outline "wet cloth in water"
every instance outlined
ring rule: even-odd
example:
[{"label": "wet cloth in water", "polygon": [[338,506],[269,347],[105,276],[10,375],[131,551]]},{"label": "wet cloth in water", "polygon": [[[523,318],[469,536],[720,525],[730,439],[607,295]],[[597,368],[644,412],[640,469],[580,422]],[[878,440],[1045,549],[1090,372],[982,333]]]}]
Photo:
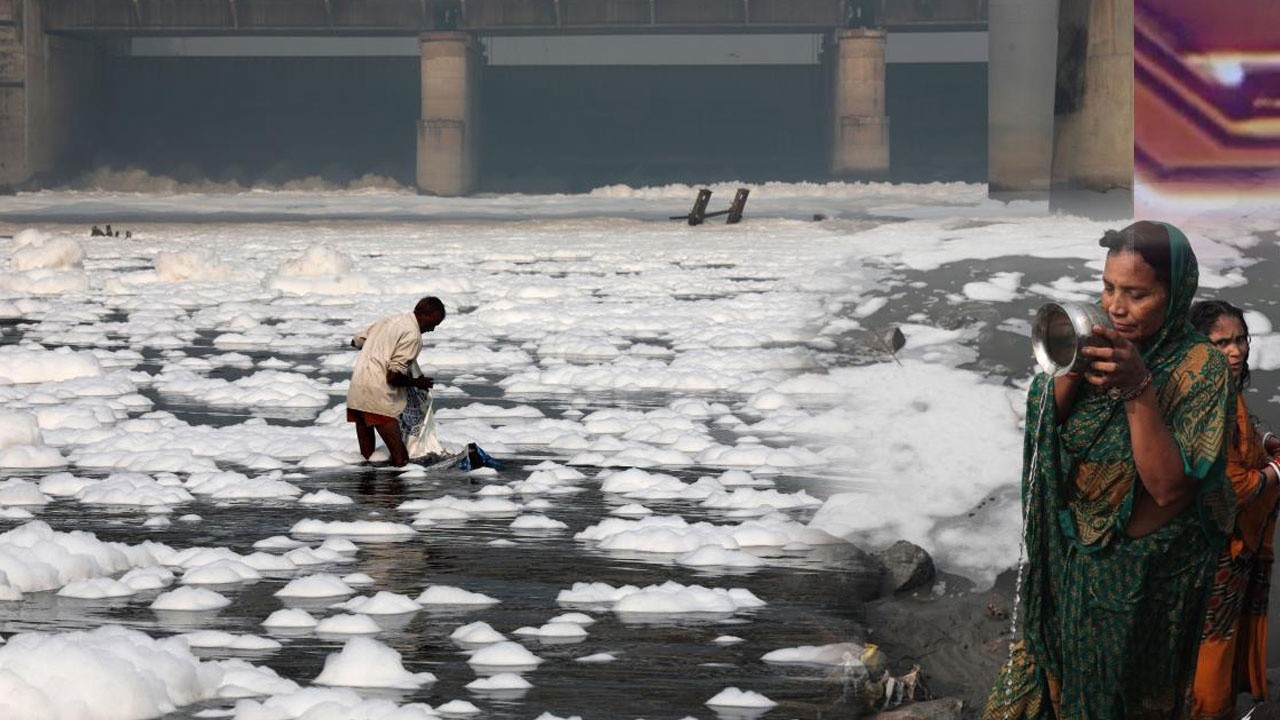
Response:
[{"label": "wet cloth in water", "polygon": [[[422,458],[443,456],[449,453],[437,439],[433,407],[433,398],[430,391],[412,387],[407,388],[405,408],[399,417],[399,427],[410,458]],[[417,374],[416,368],[411,369]]]},{"label": "wet cloth in water", "polygon": [[1027,565],[1022,597],[1025,609],[1024,644],[998,676],[983,717],[1003,720],[1058,717],[1065,720],[1164,719],[1189,713],[1194,664],[1213,561],[1232,522],[1233,498],[1224,474],[1230,388],[1227,362],[1186,321],[1198,280],[1198,267],[1184,235],[1169,225],[1171,260],[1170,296],[1164,326],[1140,347],[1164,418],[1182,454],[1185,474],[1198,484],[1195,500],[1186,510],[1154,532],[1137,539],[1125,535],[1139,483],[1124,407],[1093,386],[1084,383],[1065,422],[1056,423],[1052,379],[1042,374],[1033,381],[1027,404],[1023,488]]}]

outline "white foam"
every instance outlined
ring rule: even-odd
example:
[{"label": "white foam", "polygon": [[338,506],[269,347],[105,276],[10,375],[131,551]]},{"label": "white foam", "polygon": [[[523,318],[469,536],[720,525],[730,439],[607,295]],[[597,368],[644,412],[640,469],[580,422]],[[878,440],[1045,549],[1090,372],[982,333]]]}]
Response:
[{"label": "white foam", "polygon": [[783,664],[791,663],[836,666],[847,665],[853,662],[860,663],[867,646],[849,642],[817,646],[802,646],[771,651],[762,656],[763,662]]},{"label": "white foam", "polygon": [[400,654],[396,650],[373,639],[362,637],[356,637],[347,641],[341,651],[326,658],[323,670],[313,682],[318,685],[335,685],[355,687],[370,687],[414,689],[435,681],[436,677],[431,673],[410,673],[403,668]]},{"label": "white foam", "polygon": [[352,612],[367,615],[396,615],[416,612],[421,609],[421,605],[407,596],[387,591],[379,591],[371,597],[356,597],[334,606]]},{"label": "white foam", "polygon": [[578,639],[585,638],[588,633],[581,624],[568,622],[549,622],[539,627],[525,626],[513,631],[514,635],[529,636],[544,639]]},{"label": "white foam", "polygon": [[321,598],[336,597],[354,594],[354,590],[335,575],[321,573],[293,579],[282,588],[274,593],[275,596],[285,598]]},{"label": "white foam", "polygon": [[293,682],[279,678],[271,669],[252,666],[242,661],[203,662],[192,655],[184,638],[155,640],[138,631],[113,625],[87,631],[50,634],[26,633],[13,636],[0,650],[0,704],[6,717],[63,720],[86,717],[86,708],[100,708],[99,718],[139,719],[165,715],[181,707],[234,693],[233,688],[250,688],[259,693],[285,693],[298,688]]},{"label": "white foam", "polygon": [[517,517],[510,525],[511,528],[517,530],[548,531],[553,531],[566,530],[569,526],[564,522],[550,518],[544,515],[534,514],[528,514]]},{"label": "white foam", "polygon": [[271,639],[253,635],[241,634],[235,634],[219,631],[208,630],[190,633],[185,633],[179,636],[186,640],[190,647],[257,653],[277,650],[282,647],[281,643]]},{"label": "white foam", "polygon": [[101,542],[89,533],[79,532],[66,533],[53,531],[45,522],[33,521],[0,535],[0,578],[4,579],[0,587],[8,587],[20,593],[35,592],[60,588],[72,582],[104,577],[136,568],[156,565],[172,551],[167,546],[146,542],[134,546]]},{"label": "white foam", "polygon": [[316,634],[345,635],[372,635],[380,632],[381,628],[374,620],[367,615],[359,614],[341,614],[321,619],[315,627]]},{"label": "white foam", "polygon": [[496,604],[500,602],[497,598],[451,586],[434,585],[426,588],[416,599],[417,603],[424,606],[438,605],[445,606],[479,606]]},{"label": "white foam", "polygon": [[525,690],[534,686],[519,675],[512,673],[498,673],[491,676],[477,679],[464,686],[469,690],[476,692],[496,691]]},{"label": "white foam", "polygon": [[488,645],[474,652],[467,662],[474,666],[503,667],[535,667],[544,661],[517,643],[509,641],[503,641]]},{"label": "white foam", "polygon": [[763,695],[750,690],[744,691],[734,687],[729,687],[707,700],[705,704],[712,707],[745,708],[755,708],[766,709],[774,707],[778,704]]},{"label": "white foam", "polygon": [[505,641],[506,637],[492,628],[489,624],[482,621],[477,621],[459,627],[450,634],[450,639],[460,643],[471,644],[488,644]]},{"label": "white foam", "polygon": [[358,537],[365,542],[388,541],[399,541],[417,534],[416,530],[407,525],[382,521],[341,521],[329,522],[313,519],[303,519],[294,524],[290,531],[292,535],[315,536],[336,535],[350,537]]},{"label": "white foam", "polygon": [[283,629],[310,629],[316,627],[318,622],[312,615],[303,609],[295,608],[285,608],[274,612],[263,621],[264,627]]},{"label": "white foam", "polygon": [[214,591],[202,588],[188,587],[180,587],[174,590],[160,594],[149,606],[154,610],[196,612],[216,610],[230,605],[230,599]]},{"label": "white foam", "polygon": [[330,717],[387,720],[438,720],[439,715],[428,705],[421,703],[398,705],[385,698],[364,698],[348,688],[310,687],[289,692],[282,692],[260,701],[251,699],[241,700],[235,706],[234,720],[322,720]]}]

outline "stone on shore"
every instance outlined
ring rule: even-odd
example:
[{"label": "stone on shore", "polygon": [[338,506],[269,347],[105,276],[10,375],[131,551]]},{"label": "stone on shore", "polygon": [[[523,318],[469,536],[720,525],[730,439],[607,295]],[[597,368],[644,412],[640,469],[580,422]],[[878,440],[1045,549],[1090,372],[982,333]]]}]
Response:
[{"label": "stone on shore", "polygon": [[902,592],[927,587],[932,584],[935,577],[935,569],[932,559],[924,549],[908,541],[900,540],[877,555],[886,568],[885,593]]}]

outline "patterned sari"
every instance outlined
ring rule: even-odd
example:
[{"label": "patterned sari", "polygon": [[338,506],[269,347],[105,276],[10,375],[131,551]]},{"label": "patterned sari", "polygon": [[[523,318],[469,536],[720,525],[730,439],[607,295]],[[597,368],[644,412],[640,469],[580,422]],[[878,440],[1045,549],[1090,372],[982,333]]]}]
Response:
[{"label": "patterned sari", "polygon": [[1027,566],[1020,599],[1026,616],[1021,641],[997,678],[983,717],[988,719],[1045,718],[1108,720],[1182,717],[1190,712],[1190,694],[1206,594],[1216,554],[1232,523],[1233,493],[1224,476],[1230,377],[1226,360],[1186,321],[1198,281],[1198,265],[1184,235],[1168,225],[1172,264],[1165,324],[1141,349],[1163,416],[1182,455],[1185,474],[1198,484],[1193,504],[1154,532],[1135,539],[1125,535],[1139,485],[1123,404],[1087,383],[1081,386],[1067,420],[1056,423],[1052,378],[1041,374],[1033,381],[1027,404],[1023,488]]},{"label": "patterned sari", "polygon": [[1267,699],[1266,668],[1268,621],[1267,617],[1277,513],[1280,508],[1280,488],[1273,486],[1264,489],[1259,470],[1269,460],[1242,395],[1238,393],[1227,472],[1235,491],[1239,510],[1234,531],[1218,557],[1203,628],[1195,681],[1194,720],[1220,720],[1234,716],[1238,692],[1247,691],[1258,701]]}]

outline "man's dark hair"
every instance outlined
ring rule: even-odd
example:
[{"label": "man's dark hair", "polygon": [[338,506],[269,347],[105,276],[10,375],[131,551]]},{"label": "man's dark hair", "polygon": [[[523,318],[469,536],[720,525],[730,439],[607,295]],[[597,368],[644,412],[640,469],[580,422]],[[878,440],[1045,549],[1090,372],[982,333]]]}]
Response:
[{"label": "man's dark hair", "polygon": [[1138,221],[1120,230],[1108,230],[1099,241],[1100,246],[1108,248],[1108,256],[1125,251],[1135,252],[1149,265],[1154,269],[1157,278],[1169,291],[1172,263],[1168,230],[1161,224],[1148,221]]},{"label": "man's dark hair", "polygon": [[437,296],[427,296],[420,299],[415,306],[414,311],[415,315],[420,315],[424,316],[433,315],[446,316],[446,311],[443,303]]}]

